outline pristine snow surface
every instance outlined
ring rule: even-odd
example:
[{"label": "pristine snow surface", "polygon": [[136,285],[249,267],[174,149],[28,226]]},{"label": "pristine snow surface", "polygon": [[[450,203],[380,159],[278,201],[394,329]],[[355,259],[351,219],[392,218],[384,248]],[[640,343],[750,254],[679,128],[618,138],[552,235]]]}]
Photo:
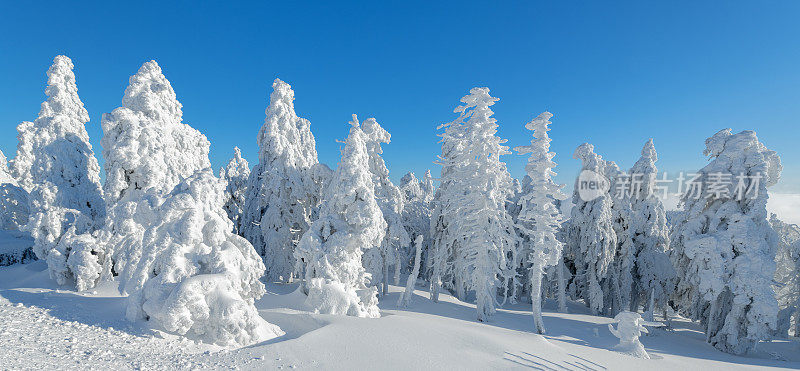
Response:
[{"label": "pristine snow surface", "polygon": [[548,333],[542,336],[534,334],[529,304],[521,303],[500,308],[489,324],[476,322],[474,305],[460,302],[449,295],[440,295],[440,303],[432,303],[419,285],[408,309],[398,310],[395,304],[403,288],[391,286],[389,295],[381,299],[381,318],[375,319],[313,314],[303,307],[304,295],[297,290],[297,284],[267,284],[267,295],[256,303],[260,313],[268,322],[279,325],[287,334],[266,342],[238,349],[227,349],[194,342],[147,328],[145,322],[125,321],[125,298],[119,296],[113,284],[107,283],[90,292],[76,292],[56,285],[48,276],[46,263],[37,262],[0,268],[0,369],[51,369],[55,368],[128,369],[208,368],[215,369],[490,369],[587,370],[693,370],[775,368],[800,369],[800,342],[796,339],[759,345],[759,353],[746,358],[722,353],[706,343],[697,325],[678,320],[673,321],[674,332],[651,329],[651,335],[639,338],[652,359],[637,359],[612,351],[619,340],[607,330],[612,318],[590,316],[580,303],[569,303],[570,314],[553,313],[554,303],[545,303],[544,320]]}]

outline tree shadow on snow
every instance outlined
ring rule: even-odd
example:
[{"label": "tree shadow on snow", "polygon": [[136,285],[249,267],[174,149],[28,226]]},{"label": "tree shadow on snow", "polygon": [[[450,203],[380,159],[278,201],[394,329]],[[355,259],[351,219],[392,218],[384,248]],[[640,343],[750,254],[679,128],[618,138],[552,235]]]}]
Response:
[{"label": "tree shadow on snow", "polygon": [[135,335],[151,334],[150,330],[143,325],[125,320],[125,309],[126,305],[124,297],[101,297],[87,296],[71,291],[29,290],[5,289],[0,291],[0,295],[15,304],[19,303],[28,306],[33,306],[47,309],[50,315],[61,320],[76,322],[103,328],[123,331]]}]

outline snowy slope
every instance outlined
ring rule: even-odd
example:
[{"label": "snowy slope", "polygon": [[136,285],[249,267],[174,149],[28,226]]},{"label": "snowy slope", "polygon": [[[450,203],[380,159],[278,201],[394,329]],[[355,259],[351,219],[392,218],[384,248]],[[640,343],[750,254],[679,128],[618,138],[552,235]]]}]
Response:
[{"label": "snowy slope", "polygon": [[[268,285],[268,293],[256,304],[266,321],[279,325],[287,334],[282,337],[242,349],[226,349],[200,344],[148,329],[143,323],[130,323],[124,319],[125,298],[120,297],[112,285],[105,285],[92,292],[81,293],[60,289],[48,278],[45,263],[34,263],[0,268],[0,369],[92,368],[97,369],[233,368],[248,369],[516,369],[563,370],[729,370],[771,367],[790,369],[800,368],[800,348],[797,341],[762,344],[760,357],[746,358],[721,353],[707,344],[695,325],[674,320],[675,332],[658,331],[641,339],[653,359],[641,360],[609,351],[617,342],[606,326],[612,319],[581,314],[558,314],[545,309],[544,322],[549,334],[541,336],[532,333],[532,322],[528,305],[519,304],[500,309],[491,323],[476,323],[474,306],[460,302],[448,295],[442,295],[438,304],[430,302],[423,291],[418,290],[408,310],[398,310],[395,306],[401,287],[391,287],[391,293],[381,301],[382,318],[373,319],[311,314],[303,308],[304,295],[296,291],[296,285]],[[586,312],[578,303],[570,306],[571,313]]]}]

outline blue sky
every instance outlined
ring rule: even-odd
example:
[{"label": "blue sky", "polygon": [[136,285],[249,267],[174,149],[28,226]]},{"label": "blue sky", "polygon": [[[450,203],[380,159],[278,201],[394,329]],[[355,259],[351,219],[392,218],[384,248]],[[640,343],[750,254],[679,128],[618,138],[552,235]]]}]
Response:
[{"label": "blue sky", "polygon": [[[344,5],[299,1],[245,3],[241,2],[141,2],[1,2],[0,12],[0,148],[9,158],[15,154],[17,123],[35,119],[44,96],[47,68],[56,54],[67,54],[75,63],[79,93],[92,118],[87,127],[98,157],[100,153],[100,115],[119,106],[129,76],[146,60],[157,59],[184,106],[184,121],[204,133],[212,143],[212,162],[216,170],[226,162],[236,144],[251,163],[257,161],[256,135],[263,119],[273,78],[279,77],[294,86],[298,114],[311,120],[321,161],[335,167],[351,113],[376,118],[392,134],[393,142],[384,146],[385,158],[395,181],[411,169],[420,175],[429,167],[438,175],[434,160],[440,151],[436,127],[457,117],[451,112],[472,86],[487,86],[500,101],[494,106],[502,137],[513,147],[531,140],[524,124],[543,110],[553,111],[552,148],[557,154],[559,181],[570,186],[581,165],[570,156],[583,141],[593,143],[598,153],[628,169],[636,160],[647,138],[653,137],[660,156],[659,167],[670,172],[697,170],[706,161],[702,154],[705,138],[724,128],[756,130],[761,140],[783,157],[784,177],[773,191],[800,193],[800,135],[795,125],[800,113],[800,28],[796,19],[800,2],[682,1],[660,2],[508,2],[501,6],[488,2],[353,2]],[[505,156],[513,176],[523,176],[524,156]]]}]

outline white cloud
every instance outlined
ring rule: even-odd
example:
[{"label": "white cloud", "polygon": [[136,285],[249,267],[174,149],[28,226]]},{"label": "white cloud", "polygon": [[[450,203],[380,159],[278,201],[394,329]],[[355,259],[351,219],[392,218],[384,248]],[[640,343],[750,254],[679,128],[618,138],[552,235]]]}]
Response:
[{"label": "white cloud", "polygon": [[800,194],[771,193],[770,191],[767,206],[768,212],[777,214],[779,219],[787,223],[792,223],[800,225]]}]

